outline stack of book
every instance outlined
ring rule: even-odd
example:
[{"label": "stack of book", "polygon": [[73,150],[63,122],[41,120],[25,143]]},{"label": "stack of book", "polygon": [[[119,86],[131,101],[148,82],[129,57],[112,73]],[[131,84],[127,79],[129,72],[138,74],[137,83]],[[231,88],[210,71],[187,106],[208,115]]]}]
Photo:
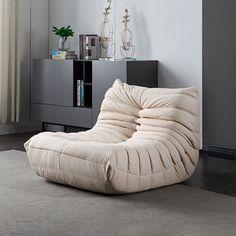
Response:
[{"label": "stack of book", "polygon": [[79,36],[79,45],[80,55],[80,59],[85,60],[95,60],[99,59],[100,55],[100,51],[99,36],[98,36],[95,34],[84,34]]},{"label": "stack of book", "polygon": [[52,50],[51,53],[51,58],[54,60],[76,60],[77,58],[77,54],[76,56],[75,51],[66,51]]},{"label": "stack of book", "polygon": [[77,58],[77,54],[76,56],[75,51],[66,51],[66,59],[71,60],[76,60]]},{"label": "stack of book", "polygon": [[82,80],[77,80],[77,106],[84,106],[84,81]]}]

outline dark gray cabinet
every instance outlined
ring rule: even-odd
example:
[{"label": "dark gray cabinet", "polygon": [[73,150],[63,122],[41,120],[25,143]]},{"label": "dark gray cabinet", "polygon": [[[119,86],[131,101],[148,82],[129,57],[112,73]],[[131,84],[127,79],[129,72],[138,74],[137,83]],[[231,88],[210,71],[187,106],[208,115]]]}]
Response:
[{"label": "dark gray cabinet", "polygon": [[34,65],[34,72],[32,80],[32,98],[33,98],[32,102],[38,104],[42,104],[62,106],[66,106],[73,107],[73,62],[64,60],[63,61],[47,60],[36,60]]},{"label": "dark gray cabinet", "polygon": [[[118,79],[129,84],[150,87],[158,87],[158,61],[97,61],[63,60],[35,59],[33,63],[33,73],[31,86],[32,98],[32,108],[31,117],[33,121],[79,127],[90,128],[96,123],[102,101],[106,92],[112,85],[115,80]],[[83,80],[84,84],[84,102],[83,106],[77,106],[77,80]]]}]

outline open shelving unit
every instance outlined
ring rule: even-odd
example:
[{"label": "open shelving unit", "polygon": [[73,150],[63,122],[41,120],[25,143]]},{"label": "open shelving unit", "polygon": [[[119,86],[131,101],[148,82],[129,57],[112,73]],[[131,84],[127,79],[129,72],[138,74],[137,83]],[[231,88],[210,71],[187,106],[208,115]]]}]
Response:
[{"label": "open shelving unit", "polygon": [[83,107],[92,108],[92,61],[74,61],[73,69],[74,87],[74,106],[77,107]]}]

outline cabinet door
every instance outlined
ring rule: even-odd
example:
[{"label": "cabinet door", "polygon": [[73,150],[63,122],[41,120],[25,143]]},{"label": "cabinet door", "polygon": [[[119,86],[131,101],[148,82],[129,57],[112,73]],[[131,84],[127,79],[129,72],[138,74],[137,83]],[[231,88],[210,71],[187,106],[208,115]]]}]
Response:
[{"label": "cabinet door", "polygon": [[92,126],[92,109],[75,107],[59,106],[52,105],[38,104],[34,104],[32,107],[32,111],[31,115],[32,121],[37,122],[43,122],[62,125],[67,125],[71,126],[87,128],[91,128]]},{"label": "cabinet door", "polygon": [[36,58],[33,65],[32,88],[32,102],[35,104],[43,104],[63,106],[68,106],[72,107],[74,105],[73,92],[73,60],[64,60],[60,61],[45,59],[41,60]]},{"label": "cabinet door", "polygon": [[115,61],[117,62],[109,61],[93,61],[92,68],[92,74],[93,84],[92,82],[93,90],[92,100],[93,108],[93,124],[95,124],[97,120],[97,119],[104,96],[107,91],[113,84],[116,79],[120,79],[123,82],[127,82],[126,76],[127,74],[126,66],[126,62],[122,61]]},{"label": "cabinet door", "polygon": [[150,61],[128,61],[127,64],[127,80],[128,84],[132,85],[148,87],[158,87],[158,62],[149,60]]}]

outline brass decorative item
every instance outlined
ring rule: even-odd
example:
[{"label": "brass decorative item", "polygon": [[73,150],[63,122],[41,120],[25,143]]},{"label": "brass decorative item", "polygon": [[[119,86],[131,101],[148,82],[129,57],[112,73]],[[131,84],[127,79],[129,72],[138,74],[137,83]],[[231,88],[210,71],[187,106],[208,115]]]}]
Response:
[{"label": "brass decorative item", "polygon": [[110,59],[114,58],[115,50],[114,34],[113,30],[113,26],[109,18],[111,8],[112,0],[107,0],[108,5],[103,12],[104,18],[103,22],[101,23],[100,30],[100,57],[104,59]]},{"label": "brass decorative item", "polygon": [[124,27],[123,31],[121,33],[122,44],[120,48],[120,52],[123,59],[129,59],[133,60],[134,59],[133,57],[135,53],[135,47],[133,44],[133,34],[131,30],[130,30],[128,26],[128,22],[130,22],[130,16],[128,10],[129,9],[125,9],[125,13],[123,17],[123,21]]}]

